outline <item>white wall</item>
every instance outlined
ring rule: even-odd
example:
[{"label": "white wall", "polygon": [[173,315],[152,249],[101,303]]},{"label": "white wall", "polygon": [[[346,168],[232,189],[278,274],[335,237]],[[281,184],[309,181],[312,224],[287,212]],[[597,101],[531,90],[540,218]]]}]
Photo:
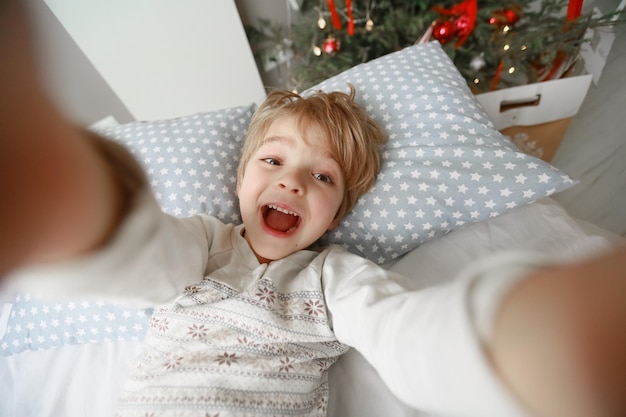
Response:
[{"label": "white wall", "polygon": [[[262,100],[265,92],[247,41],[234,1],[178,0],[29,0],[40,2],[44,1],[73,40],[91,67],[126,109],[133,119],[146,120],[175,117],[193,113],[240,105]],[[89,69],[65,58],[59,45],[47,45],[55,51],[46,55],[56,61],[56,71],[74,74],[70,79],[90,82],[82,73]],[[70,81],[69,85],[57,86],[57,94],[66,90],[82,90],[81,86]],[[44,28],[41,35],[45,38],[50,29]],[[91,97],[90,102],[98,102],[99,97]],[[114,113],[105,111],[102,117]]]},{"label": "white wall", "polygon": [[27,0],[30,15],[33,20],[38,49],[38,57],[40,62],[41,76],[50,95],[65,112],[67,116],[82,125],[88,125],[107,116],[112,116],[120,123],[128,122],[135,119],[132,115],[69,35],[50,10],[43,0]]}]

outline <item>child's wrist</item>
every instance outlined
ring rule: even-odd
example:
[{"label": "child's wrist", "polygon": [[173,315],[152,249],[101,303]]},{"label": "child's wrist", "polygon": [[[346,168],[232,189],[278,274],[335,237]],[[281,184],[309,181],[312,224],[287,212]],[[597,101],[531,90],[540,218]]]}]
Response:
[{"label": "child's wrist", "polygon": [[92,144],[99,158],[104,164],[104,171],[107,177],[111,208],[109,224],[97,245],[100,246],[107,243],[117,230],[132,208],[137,195],[148,183],[143,170],[139,164],[126,148],[91,131],[85,129],[85,135]]}]

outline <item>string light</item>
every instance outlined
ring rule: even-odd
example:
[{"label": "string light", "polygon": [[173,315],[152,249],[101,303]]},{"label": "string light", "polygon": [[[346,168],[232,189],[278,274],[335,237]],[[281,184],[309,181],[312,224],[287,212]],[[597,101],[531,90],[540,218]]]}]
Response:
[{"label": "string light", "polygon": [[319,20],[318,18],[317,24],[320,30],[325,28],[327,24],[323,16],[320,15]]},{"label": "string light", "polygon": [[480,82],[479,78],[476,78],[473,80],[474,84],[479,84]]},{"label": "string light", "polygon": [[510,49],[510,45],[509,44],[505,44],[507,45],[504,45],[503,49],[505,50],[503,51],[508,51]]},{"label": "string light", "polygon": [[365,28],[368,32],[372,30],[374,25],[374,21],[372,19],[370,14],[372,9],[371,0],[368,0],[366,8],[366,21]]},{"label": "string light", "polygon": [[315,45],[312,48],[313,54],[317,56],[321,56],[322,52],[321,48],[319,46]]},{"label": "string light", "polygon": [[511,74],[515,72],[515,67],[511,66],[513,67],[511,67],[508,69],[508,73]]}]

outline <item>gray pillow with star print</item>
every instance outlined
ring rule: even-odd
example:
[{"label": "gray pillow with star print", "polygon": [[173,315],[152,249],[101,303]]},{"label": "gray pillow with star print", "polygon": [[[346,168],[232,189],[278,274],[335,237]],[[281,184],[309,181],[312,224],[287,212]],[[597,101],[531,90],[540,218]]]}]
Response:
[{"label": "gray pillow with star print", "polygon": [[350,69],[313,87],[308,90],[348,91],[348,83],[354,84],[357,92],[357,100],[384,129],[389,138],[384,153],[382,169],[374,188],[360,200],[355,208],[338,227],[323,237],[321,244],[335,243],[379,263],[391,261],[421,244],[465,225],[498,216],[517,206],[529,203],[570,187],[575,183],[570,177],[543,161],[522,153],[508,140],[495,129],[463,78],[438,42],[412,46]]},{"label": "gray pillow with star print", "polygon": [[236,192],[236,172],[241,151],[247,130],[256,105],[251,104],[243,106],[200,113],[178,118],[144,122],[133,122],[112,127],[98,132],[125,145],[138,159],[145,169],[157,200],[165,212],[178,217],[185,217],[200,213],[208,213],[227,223],[241,223]]}]

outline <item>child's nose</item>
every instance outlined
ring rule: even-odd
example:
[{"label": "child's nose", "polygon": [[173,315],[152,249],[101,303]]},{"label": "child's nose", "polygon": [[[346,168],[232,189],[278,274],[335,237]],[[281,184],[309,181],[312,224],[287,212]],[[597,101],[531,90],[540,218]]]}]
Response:
[{"label": "child's nose", "polygon": [[293,193],[298,194],[303,194],[305,191],[305,182],[304,173],[291,171],[287,173],[280,179],[279,183],[279,187],[287,190]]}]

